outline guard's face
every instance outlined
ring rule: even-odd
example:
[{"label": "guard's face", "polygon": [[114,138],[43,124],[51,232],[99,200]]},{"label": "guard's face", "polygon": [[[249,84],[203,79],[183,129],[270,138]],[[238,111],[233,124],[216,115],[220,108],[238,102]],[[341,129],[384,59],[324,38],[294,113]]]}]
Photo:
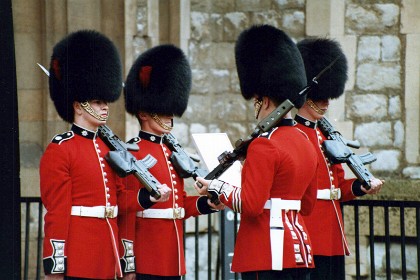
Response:
[{"label": "guard's face", "polygon": [[329,100],[324,100],[314,101],[310,99],[307,99],[306,104],[305,102],[304,107],[306,107],[307,112],[314,118],[312,119],[318,120],[322,118],[324,116],[328,109],[329,105]]},{"label": "guard's face", "polygon": [[172,130],[173,126],[173,120],[174,116],[172,115],[164,115],[149,113],[140,113],[139,116],[141,123],[142,130],[143,130],[156,135],[162,135],[168,133]]},{"label": "guard's face", "polygon": [[[75,122],[84,127],[92,130],[96,130],[98,126],[106,124],[109,114],[109,108],[107,102],[102,100],[91,100],[84,102],[75,102],[75,112],[77,116],[75,116]],[[76,120],[77,117],[77,122]]]},{"label": "guard's face", "polygon": [[107,102],[102,100],[93,100],[86,102],[82,102],[81,104],[85,111],[87,113],[92,117],[100,122],[102,123],[100,124],[105,124],[109,116],[109,107]]}]

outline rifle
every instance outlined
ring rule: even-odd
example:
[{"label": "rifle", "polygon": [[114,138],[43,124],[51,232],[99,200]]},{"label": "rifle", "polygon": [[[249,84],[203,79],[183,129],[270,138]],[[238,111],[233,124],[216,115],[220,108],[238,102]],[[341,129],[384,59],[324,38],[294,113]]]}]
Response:
[{"label": "rifle", "polygon": [[[211,180],[218,178],[230,167],[231,167],[236,160],[243,159],[246,157],[247,150],[251,142],[263,133],[268,131],[277,126],[283,118],[294,107],[294,102],[295,102],[310,92],[311,89],[318,84],[318,80],[326,71],[332,67],[339,58],[338,56],[316,76],[312,79],[310,83],[299,92],[293,101],[287,99],[284,101],[266,117],[258,123],[251,135],[245,140],[239,139],[235,142],[235,146],[234,150],[230,152],[226,151],[218,156],[219,165],[214,168],[204,179]],[[220,203],[219,199],[211,194],[209,194],[211,201],[216,204]],[[201,188],[201,183],[196,184]]]},{"label": "rifle", "polygon": [[360,144],[357,140],[351,141],[345,139],[331,124],[325,116],[318,121],[318,125],[321,131],[327,139],[322,143],[326,155],[332,164],[342,163],[346,163],[362,184],[368,189],[370,189],[370,182],[373,176],[364,166],[373,162],[376,161],[376,157],[372,153],[368,153],[361,155],[355,155],[349,147],[356,148],[356,149],[360,148]]},{"label": "rifle", "polygon": [[194,180],[197,177],[204,177],[208,172],[204,170],[197,167],[194,162],[199,162],[200,160],[199,158],[195,158],[188,154],[179,143],[175,137],[170,133],[163,135],[163,142],[172,152],[170,159],[171,162],[178,174],[182,178],[187,178],[192,177]]},{"label": "rifle", "polygon": [[155,199],[159,199],[161,195],[157,187],[161,183],[147,170],[150,168],[158,161],[149,154],[142,160],[138,160],[127,150],[138,150],[138,147],[132,148],[113,133],[111,129],[105,125],[101,125],[98,129],[98,135],[107,145],[111,150],[105,157],[105,158],[112,168],[119,176],[123,178],[131,174],[133,174]]}]

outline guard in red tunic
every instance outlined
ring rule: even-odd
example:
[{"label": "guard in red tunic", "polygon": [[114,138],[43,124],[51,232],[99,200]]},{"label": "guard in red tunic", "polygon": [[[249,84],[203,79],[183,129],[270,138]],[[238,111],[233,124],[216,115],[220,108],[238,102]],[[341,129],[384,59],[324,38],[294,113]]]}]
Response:
[{"label": "guard in red tunic", "polygon": [[134,240],[135,266],[125,270],[125,279],[133,279],[135,271],[137,279],[180,279],[186,272],[184,254],[184,246],[183,221],[189,217],[212,213],[217,206],[210,203],[206,196],[188,196],[184,188],[184,182],[170,160],[171,150],[161,141],[164,134],[172,130],[174,116],[180,116],[186,111],[191,84],[191,72],[189,64],[183,52],[178,48],[172,45],[162,45],[150,49],[137,58],[130,70],[125,85],[125,104],[127,112],[138,118],[141,128],[138,137],[133,138],[130,142],[138,145],[139,151],[133,153],[137,159],[143,159],[149,154],[155,158],[156,162],[149,170],[161,184],[165,184],[170,188],[171,194],[170,198],[167,202],[155,203],[151,202],[145,188],[132,177],[128,178],[127,187],[136,186],[139,191],[137,206],[139,210],[135,214],[135,223],[130,223],[133,219],[128,215],[119,217],[120,221],[120,239],[125,251],[122,262],[131,257],[130,252],[125,245]]},{"label": "guard in red tunic", "polygon": [[122,185],[118,185],[116,175],[104,159],[109,150],[105,143],[96,134],[98,126],[105,124],[109,115],[108,102],[116,101],[120,97],[122,86],[122,69],[119,54],[113,43],[103,35],[95,31],[84,30],[72,33],[55,45],[51,59],[49,80],[50,96],[61,119],[73,125],[70,131],[56,135],[46,149],[40,163],[40,188],[42,202],[46,209],[44,230],[43,261],[46,279],[114,279],[122,274],[119,263],[117,218],[118,212],[125,209],[118,209],[118,199],[124,189]]},{"label": "guard in red tunic", "polygon": [[[196,190],[200,193],[205,193],[207,188],[210,193],[216,193],[219,197],[220,201],[237,213],[241,213],[241,221],[236,241],[231,271],[240,272],[243,280],[272,279],[309,279],[310,268],[314,267],[311,241],[302,216],[310,214],[316,201],[316,170],[318,163],[315,150],[305,134],[296,128],[289,112],[276,128],[252,141],[248,148],[245,162],[243,166],[241,188],[236,187],[216,179],[209,181],[197,178],[205,187]],[[256,118],[259,121],[268,116],[281,103],[287,99],[292,100],[296,99],[298,94],[306,85],[304,66],[297,47],[284,32],[268,25],[254,26],[242,32],[237,41],[235,50],[237,70],[243,97],[248,100],[253,98]],[[305,101],[301,98],[294,103],[299,108]]]},{"label": "guard in red tunic", "polygon": [[305,39],[297,44],[305,64],[307,79],[311,79],[335,59],[339,58],[332,68],[323,74],[319,81],[318,85],[309,92],[307,102],[299,109],[295,119],[298,127],[307,134],[317,151],[317,156],[320,162],[317,174],[318,186],[317,196],[318,200],[313,212],[310,216],[305,217],[305,222],[308,228],[313,244],[313,251],[316,269],[311,273],[311,279],[330,280],[345,279],[344,270],[344,256],[350,253],[344,231],[344,227],[340,202],[351,200],[367,193],[378,193],[384,181],[374,178],[371,183],[371,188],[368,192],[357,179],[345,179],[344,172],[341,164],[331,165],[323,151],[322,142],[326,139],[317,126],[317,120],[321,119],[328,109],[329,100],[337,98],[343,94],[347,75],[347,62],[345,56],[337,42],[327,39]]}]

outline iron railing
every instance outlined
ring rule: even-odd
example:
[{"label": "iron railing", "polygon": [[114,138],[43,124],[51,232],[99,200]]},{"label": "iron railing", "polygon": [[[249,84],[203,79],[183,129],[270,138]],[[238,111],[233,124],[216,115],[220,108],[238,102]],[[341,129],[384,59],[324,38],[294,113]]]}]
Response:
[{"label": "iron railing", "polygon": [[[354,240],[352,248],[354,263],[350,264],[346,263],[346,274],[357,280],[368,279],[420,279],[420,201],[353,200],[342,204],[345,220],[345,225],[348,238]],[[236,231],[240,223],[238,217],[224,210],[217,217],[215,214],[204,217],[193,218],[194,229],[185,235],[185,240],[190,239],[183,244],[195,244],[186,253],[187,268],[188,274],[182,278],[186,280],[198,279],[219,280],[240,279],[240,275],[230,272],[230,264]],[[41,279],[42,271],[41,253],[42,249],[43,227],[43,207],[39,198],[29,197],[22,197],[21,202],[22,224],[22,271],[23,279]],[[200,219],[207,218],[207,224],[204,231],[199,227]],[[410,248],[412,257],[407,258],[407,252]],[[409,260],[411,268],[406,268]],[[395,247],[400,247],[396,254]],[[377,252],[382,251],[382,255]],[[399,261],[395,262],[396,257]]]}]

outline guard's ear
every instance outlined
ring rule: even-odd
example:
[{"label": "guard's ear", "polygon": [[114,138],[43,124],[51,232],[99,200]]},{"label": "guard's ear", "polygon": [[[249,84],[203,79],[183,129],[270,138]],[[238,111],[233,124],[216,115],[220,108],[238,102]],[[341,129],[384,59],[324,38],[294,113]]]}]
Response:
[{"label": "guard's ear", "polygon": [[144,112],[139,112],[137,115],[139,120],[143,120],[144,121],[148,119],[149,115],[148,113]]},{"label": "guard's ear", "polygon": [[82,110],[83,110],[81,106],[80,102],[76,101],[73,102],[73,107],[74,111],[77,115],[81,115],[82,114]]},{"label": "guard's ear", "polygon": [[262,98],[262,102],[263,100],[262,107],[265,111],[266,110],[270,108],[272,102],[270,98],[266,96],[265,96],[263,97]]}]

